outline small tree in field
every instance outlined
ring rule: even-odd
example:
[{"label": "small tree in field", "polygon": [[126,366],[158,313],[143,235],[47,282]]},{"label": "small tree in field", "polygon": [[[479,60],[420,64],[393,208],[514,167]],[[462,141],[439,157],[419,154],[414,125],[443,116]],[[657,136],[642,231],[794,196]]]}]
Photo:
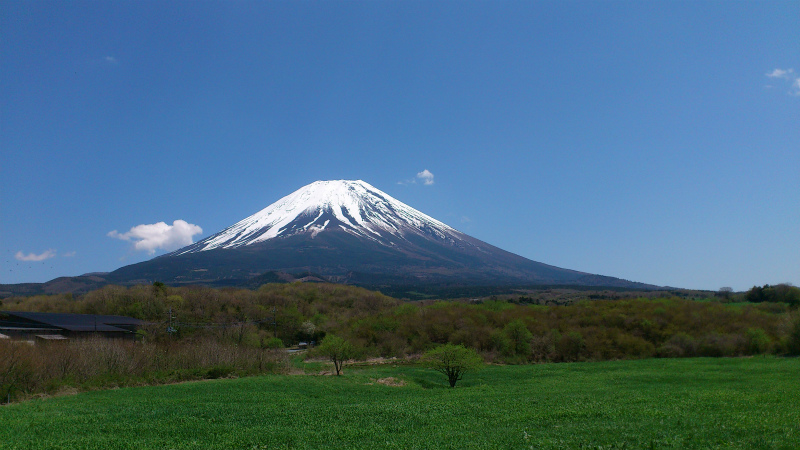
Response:
[{"label": "small tree in field", "polygon": [[337,376],[341,374],[343,362],[350,359],[354,356],[354,348],[349,342],[335,335],[327,335],[317,348],[316,352],[321,355],[325,356],[333,362]]},{"label": "small tree in field", "polygon": [[483,363],[481,356],[475,350],[466,348],[461,345],[445,344],[429,351],[424,354],[421,359],[426,366],[435,370],[443,374],[447,377],[451,387],[455,387],[456,382],[462,379],[464,373],[479,369]]}]

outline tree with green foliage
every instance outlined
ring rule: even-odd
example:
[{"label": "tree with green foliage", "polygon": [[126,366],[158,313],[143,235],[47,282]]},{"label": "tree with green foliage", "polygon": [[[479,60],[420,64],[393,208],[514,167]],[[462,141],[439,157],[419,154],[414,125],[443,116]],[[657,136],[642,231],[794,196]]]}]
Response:
[{"label": "tree with green foliage", "polygon": [[156,281],[152,284],[153,292],[156,295],[162,294],[160,295],[166,295],[167,293],[167,286],[162,282]]},{"label": "tree with green foliage", "polygon": [[786,303],[793,307],[800,306],[800,288],[793,286],[789,283],[783,283],[775,286],[771,286],[767,284],[762,287],[755,286],[747,292],[745,298],[748,302],[759,303],[763,302],[782,303]]},{"label": "tree with green foliage", "polygon": [[315,353],[325,356],[333,362],[337,376],[341,374],[343,363],[355,356],[354,348],[351,343],[340,337],[330,334],[325,337],[317,348]]},{"label": "tree with green foliage", "polygon": [[481,357],[475,350],[459,345],[454,345],[449,343],[430,350],[423,355],[421,360],[426,366],[443,374],[447,377],[451,388],[456,386],[457,381],[461,380],[466,372],[477,370],[483,365],[483,361]]},{"label": "tree with green foliage", "polygon": [[520,357],[527,358],[531,352],[531,341],[533,336],[521,319],[517,319],[509,323],[503,328],[503,332],[510,342],[510,346],[509,350],[512,354]]},{"label": "tree with green foliage", "polygon": [[796,307],[800,306],[800,288],[794,286],[789,283],[782,283],[775,287],[777,295],[779,301],[784,302],[788,304],[792,307]]}]

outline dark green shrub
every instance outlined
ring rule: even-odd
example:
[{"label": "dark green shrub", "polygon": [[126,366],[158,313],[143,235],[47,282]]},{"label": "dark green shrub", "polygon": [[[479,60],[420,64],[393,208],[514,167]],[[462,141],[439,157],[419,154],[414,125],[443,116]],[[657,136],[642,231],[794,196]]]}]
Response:
[{"label": "dark green shrub", "polygon": [[797,316],[794,320],[787,339],[786,343],[787,352],[791,355],[796,356],[800,356],[800,316]]},{"label": "dark green shrub", "polygon": [[206,376],[206,378],[213,379],[223,378],[228,376],[234,372],[234,367],[229,365],[217,365],[208,369]]},{"label": "dark green shrub", "polygon": [[584,338],[580,332],[576,331],[570,331],[562,336],[556,343],[555,346],[556,351],[561,361],[578,361],[585,346]]}]

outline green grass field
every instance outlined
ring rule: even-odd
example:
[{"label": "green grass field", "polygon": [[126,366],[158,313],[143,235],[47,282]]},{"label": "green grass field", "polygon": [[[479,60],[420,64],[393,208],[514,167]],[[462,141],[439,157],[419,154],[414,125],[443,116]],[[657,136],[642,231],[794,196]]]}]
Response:
[{"label": "green grass field", "polygon": [[[346,369],[342,377],[293,375],[196,382],[167,386],[118,389],[40,400],[0,407],[0,449],[270,449],[281,448],[358,449],[569,448],[763,448],[800,449],[800,358],[757,357],[736,359],[669,359],[518,366],[493,366],[469,375],[452,390],[439,373],[417,367],[388,365]],[[406,383],[402,386],[390,386],[375,382],[389,376]]]}]

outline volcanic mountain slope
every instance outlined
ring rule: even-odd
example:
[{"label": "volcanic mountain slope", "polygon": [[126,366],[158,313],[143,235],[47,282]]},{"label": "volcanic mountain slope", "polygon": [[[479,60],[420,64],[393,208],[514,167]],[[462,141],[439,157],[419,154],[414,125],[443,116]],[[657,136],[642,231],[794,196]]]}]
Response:
[{"label": "volcanic mountain slope", "polygon": [[648,287],[639,283],[559,268],[530,260],[500,249],[464,234],[433,218],[418,211],[364,182],[339,180],[335,181],[318,181],[300,189],[247,218],[196,243],[148,261],[121,268],[107,276],[110,282],[126,283],[160,281],[173,284],[245,280],[267,271],[296,272],[306,271],[320,274],[333,281],[360,284],[451,284],[455,285],[546,284],[568,284],[589,286]]}]

